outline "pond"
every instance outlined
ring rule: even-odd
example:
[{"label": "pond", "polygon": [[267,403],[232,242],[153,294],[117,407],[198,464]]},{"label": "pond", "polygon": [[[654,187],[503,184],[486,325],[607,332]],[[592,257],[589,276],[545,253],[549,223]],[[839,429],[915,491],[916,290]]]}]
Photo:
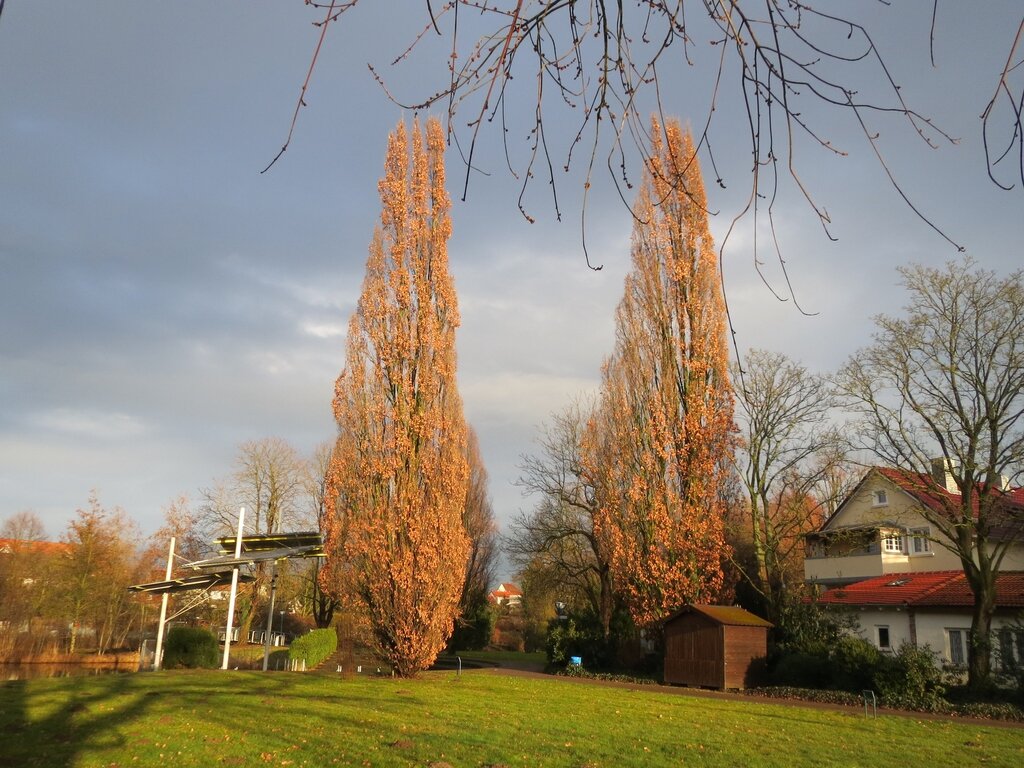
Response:
[{"label": "pond", "polygon": [[90,676],[117,673],[137,672],[137,663],[127,663],[123,660],[119,662],[115,661],[108,663],[15,663],[0,662],[0,682],[5,681],[31,679],[44,677]]}]

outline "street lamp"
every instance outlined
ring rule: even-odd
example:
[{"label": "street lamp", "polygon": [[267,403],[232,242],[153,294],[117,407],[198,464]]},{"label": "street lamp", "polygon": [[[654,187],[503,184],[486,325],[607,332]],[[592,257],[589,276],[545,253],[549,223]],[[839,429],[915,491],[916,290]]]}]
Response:
[{"label": "street lamp", "polygon": [[284,620],[285,610],[280,610],[281,624],[281,632],[280,630],[281,638],[281,644],[284,645]]}]

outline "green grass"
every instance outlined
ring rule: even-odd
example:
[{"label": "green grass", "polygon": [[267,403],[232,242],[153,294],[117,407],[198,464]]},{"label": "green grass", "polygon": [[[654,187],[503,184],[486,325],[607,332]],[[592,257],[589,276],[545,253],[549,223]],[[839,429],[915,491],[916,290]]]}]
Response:
[{"label": "green grass", "polygon": [[428,674],[417,680],[364,677],[335,678],[308,674],[200,671],[47,679],[0,683],[0,766],[290,766],[565,766],[569,768],[627,766],[874,766],[911,763],[924,766],[1024,765],[1024,730],[891,716],[877,717],[777,705],[599,686],[567,680],[512,677],[488,671]]}]

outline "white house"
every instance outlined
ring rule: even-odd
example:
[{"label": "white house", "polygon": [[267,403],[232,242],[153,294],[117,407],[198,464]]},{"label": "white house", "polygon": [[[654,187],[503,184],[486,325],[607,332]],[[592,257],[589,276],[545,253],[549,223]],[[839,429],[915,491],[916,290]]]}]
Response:
[{"label": "white house", "polygon": [[488,599],[495,604],[500,606],[504,605],[511,608],[520,606],[522,601],[522,592],[517,585],[509,582],[505,582],[500,584],[488,594]]},{"label": "white house", "polygon": [[[923,512],[935,515],[949,502],[959,502],[959,493],[940,461],[930,473],[913,473],[886,468],[872,468],[820,529],[806,536],[805,579],[809,584],[826,589],[818,599],[823,606],[844,606],[856,612],[861,635],[885,652],[896,649],[904,642],[930,647],[945,664],[965,666],[973,599],[958,556],[951,549],[952,542],[931,524]],[[1021,533],[1024,522],[1024,488],[1003,489],[1011,524],[993,531],[991,546],[1006,547],[997,584],[997,606],[992,625],[995,663],[1009,665],[1024,661],[1024,543]]]},{"label": "white house", "polygon": [[[937,467],[936,475],[873,467],[820,529],[806,536],[805,579],[808,583],[828,587],[842,585],[877,576],[939,571],[960,571],[962,566],[958,557],[948,546],[952,543],[928,521],[922,512],[928,506],[934,515],[941,509],[942,495],[948,496],[951,502],[960,498],[950,478]],[[1012,507],[1020,510],[1016,529],[1005,528],[1000,543],[1008,547],[1001,565],[1002,571],[1024,571],[1024,541],[1021,537],[1021,527],[1024,522],[1024,488],[1007,489],[1005,498]]]},{"label": "white house", "polygon": [[[828,607],[844,607],[856,612],[862,635],[882,651],[893,651],[904,643],[929,647],[938,654],[939,660],[954,667],[964,667],[967,661],[967,644],[974,598],[962,571],[939,571],[881,576],[830,589],[820,596],[819,604]],[[1003,572],[997,579],[995,612],[992,623],[994,659],[997,668],[1011,669],[1024,662],[1024,572]]]}]

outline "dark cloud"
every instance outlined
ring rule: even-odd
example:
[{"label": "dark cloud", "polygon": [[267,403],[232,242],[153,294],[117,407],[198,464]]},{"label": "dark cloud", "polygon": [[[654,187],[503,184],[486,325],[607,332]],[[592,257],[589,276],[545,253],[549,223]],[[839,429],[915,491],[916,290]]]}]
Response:
[{"label": "dark cloud", "polygon": [[[106,505],[121,505],[149,531],[159,525],[160,507],[182,491],[193,495],[229,471],[239,442],[277,434],[306,452],[333,433],[329,398],[344,355],[344,330],[360,289],[368,241],[380,213],[377,195],[387,131],[408,114],[386,98],[365,67],[372,60],[397,96],[416,100],[445,80],[443,55],[392,68],[389,64],[420,29],[422,3],[408,3],[417,13],[396,14],[389,3],[361,4],[331,29],[290,148],[268,174],[258,174],[283,143],[318,31],[309,23],[321,15],[298,4],[184,2],[156,4],[107,0],[95,3],[8,3],[0,27],[0,415],[0,517],[34,507],[55,536],[95,487]],[[478,430],[499,517],[506,519],[525,502],[514,485],[519,455],[531,451],[535,426],[582,391],[594,389],[613,338],[612,314],[629,261],[630,215],[600,153],[585,223],[591,263],[605,265],[598,273],[587,268],[580,239],[583,159],[566,174],[556,153],[555,174],[563,222],[557,223],[550,188],[540,176],[524,198],[533,226],[517,210],[520,184],[506,170],[504,138],[517,168],[528,149],[528,114],[519,110],[506,137],[492,128],[481,137],[466,203],[460,201],[464,178],[457,148],[448,157],[455,226],[449,254],[462,305],[460,381],[468,414]],[[733,232],[722,260],[739,345],[781,350],[820,370],[832,368],[869,339],[871,315],[899,308],[895,265],[911,260],[940,263],[956,253],[903,207],[855,126],[827,117],[846,158],[800,143],[802,179],[833,216],[834,245],[792,184],[780,193],[775,224],[797,298],[813,318],[773,299],[755,269],[749,218]],[[995,191],[980,166],[977,120],[1005,54],[1006,20],[1020,16],[1014,4],[996,3],[983,15],[955,6],[942,8],[937,71],[928,70],[928,22],[911,9],[875,9],[899,16],[876,31],[880,48],[891,50],[893,75],[963,143],[935,151],[919,144],[911,128],[871,115],[907,192],[988,267],[1019,267],[1020,196]],[[749,158],[742,106],[723,99],[715,118],[722,131],[716,150],[726,189],[708,184],[718,241],[746,200]],[[681,61],[664,81],[665,109],[700,126],[710,99],[710,82]],[[567,114],[554,109],[548,126],[558,154],[571,139]],[[769,249],[760,270],[776,289],[786,283]],[[517,80],[516,104],[525,104],[534,85]],[[763,248],[772,235],[763,216],[756,233]],[[463,152],[469,135],[457,124]]]}]

